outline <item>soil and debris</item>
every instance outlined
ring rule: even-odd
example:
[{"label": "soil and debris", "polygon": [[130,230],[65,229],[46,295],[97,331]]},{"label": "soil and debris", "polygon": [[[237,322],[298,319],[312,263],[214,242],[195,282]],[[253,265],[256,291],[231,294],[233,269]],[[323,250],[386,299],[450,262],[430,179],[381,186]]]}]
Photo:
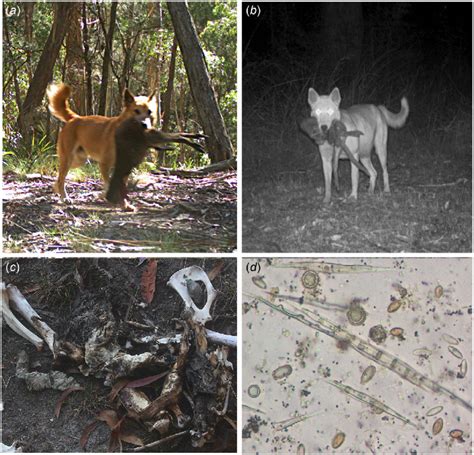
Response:
[{"label": "soil and debris", "polygon": [[[107,451],[190,452],[235,452],[237,416],[237,353],[234,347],[216,343],[206,336],[206,329],[225,335],[236,335],[236,261],[232,259],[109,259],[85,258],[48,259],[29,258],[16,260],[18,274],[8,273],[7,261],[3,261],[3,277],[7,285],[16,286],[40,316],[57,334],[55,355],[46,347],[40,352],[4,324],[2,333],[3,443],[21,448],[25,452],[103,452]],[[191,266],[201,267],[207,273],[218,296],[210,308],[211,319],[204,326],[195,320],[179,295],[167,283],[175,272]],[[189,292],[197,307],[202,308],[206,298],[206,288],[199,286]],[[154,270],[155,288],[150,299],[150,269]]]},{"label": "soil and debris", "polygon": [[5,174],[3,183],[4,237],[4,251],[9,252],[97,252],[101,253],[120,252],[231,252],[236,248],[237,204],[237,175],[235,170],[204,175],[195,175],[184,177],[180,175],[148,174],[145,182],[138,183],[129,190],[130,201],[135,207],[135,212],[125,212],[105,201],[101,196],[103,187],[100,180],[89,178],[79,183],[68,179],[66,184],[73,204],[61,203],[58,197],[51,192],[55,178],[38,174],[32,174],[22,178],[12,173]]}]

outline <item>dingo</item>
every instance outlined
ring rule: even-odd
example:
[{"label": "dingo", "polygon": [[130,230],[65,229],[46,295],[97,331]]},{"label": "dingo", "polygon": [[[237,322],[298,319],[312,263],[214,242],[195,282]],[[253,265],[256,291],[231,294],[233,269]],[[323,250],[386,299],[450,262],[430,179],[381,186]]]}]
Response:
[{"label": "dingo", "polygon": [[[387,145],[388,127],[399,128],[404,125],[409,112],[408,102],[404,96],[401,101],[401,109],[399,113],[395,114],[387,110],[384,106],[366,105],[355,105],[345,110],[339,110],[341,98],[338,88],[334,89],[330,95],[320,96],[313,88],[309,88],[308,101],[311,108],[311,117],[316,118],[323,134],[330,128],[334,120],[341,120],[348,131],[359,131],[363,134],[359,137],[348,136],[345,143],[356,159],[360,161],[368,171],[370,178],[369,193],[373,194],[375,186],[377,174],[371,161],[371,152],[374,147],[380,161],[383,172],[384,193],[390,193],[389,178],[387,168]],[[346,153],[339,147],[334,147],[326,141],[318,144],[322,160],[325,183],[325,192],[324,203],[329,203],[331,198],[332,171],[337,178],[338,159],[348,159]],[[357,199],[359,175],[359,169],[351,162],[351,177],[352,185],[351,198]]]},{"label": "dingo", "polygon": [[53,190],[60,195],[62,200],[69,200],[65,187],[65,179],[69,170],[84,164],[88,156],[98,162],[106,192],[110,178],[110,171],[114,167],[116,154],[115,141],[115,132],[118,126],[126,119],[134,117],[138,120],[149,122],[149,127],[156,109],[156,100],[153,94],[148,97],[144,96],[134,97],[128,89],[124,90],[123,99],[124,106],[120,115],[115,117],[108,117],[95,115],[87,116],[80,116],[71,110],[67,100],[70,95],[70,86],[63,84],[53,85],[48,88],[47,94],[49,101],[49,109],[54,116],[65,123],[58,137],[57,150],[59,165],[58,177]]}]

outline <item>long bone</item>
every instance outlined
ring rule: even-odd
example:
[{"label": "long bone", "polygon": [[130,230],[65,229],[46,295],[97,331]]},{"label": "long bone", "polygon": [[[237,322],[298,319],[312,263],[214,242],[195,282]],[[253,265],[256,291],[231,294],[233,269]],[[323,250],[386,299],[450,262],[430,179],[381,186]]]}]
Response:
[{"label": "long bone", "polygon": [[[190,309],[193,313],[192,319],[196,322],[203,324],[212,319],[210,313],[210,309],[217,295],[217,293],[204,270],[197,266],[192,266],[180,270],[174,273],[170,278],[167,284],[175,290],[181,297],[186,307]],[[207,296],[206,304],[201,308],[197,307],[189,293],[188,286],[188,281],[200,281],[206,286]]]},{"label": "long bone", "polygon": [[46,324],[32,307],[16,286],[12,285],[7,285],[7,291],[12,307],[26,319],[31,326],[35,328],[44,340],[52,352],[54,357],[56,357],[56,333]]},{"label": "long bone", "polygon": [[35,346],[37,350],[42,350],[44,343],[37,335],[32,332],[21,323],[15,316],[12,312],[9,305],[9,296],[5,285],[2,281],[1,285],[2,297],[2,303],[1,305],[3,318],[9,327],[16,333],[30,342]]}]

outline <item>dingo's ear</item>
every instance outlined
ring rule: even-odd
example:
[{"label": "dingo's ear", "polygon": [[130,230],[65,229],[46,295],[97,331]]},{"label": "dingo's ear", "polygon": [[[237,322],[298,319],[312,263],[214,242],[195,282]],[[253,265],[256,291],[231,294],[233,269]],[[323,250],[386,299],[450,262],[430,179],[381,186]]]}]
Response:
[{"label": "dingo's ear", "polygon": [[155,88],[149,96],[148,99],[149,102],[152,101],[153,98],[155,98],[156,90]]},{"label": "dingo's ear", "polygon": [[340,93],[338,87],[334,88],[330,95],[331,100],[337,105],[339,105],[341,98]]},{"label": "dingo's ear", "polygon": [[312,88],[309,88],[308,95],[308,103],[311,105],[315,104],[318,100],[319,96],[317,92]]},{"label": "dingo's ear", "polygon": [[123,101],[125,106],[127,107],[131,105],[135,100],[134,96],[133,95],[129,90],[127,87],[124,91],[123,96]]}]

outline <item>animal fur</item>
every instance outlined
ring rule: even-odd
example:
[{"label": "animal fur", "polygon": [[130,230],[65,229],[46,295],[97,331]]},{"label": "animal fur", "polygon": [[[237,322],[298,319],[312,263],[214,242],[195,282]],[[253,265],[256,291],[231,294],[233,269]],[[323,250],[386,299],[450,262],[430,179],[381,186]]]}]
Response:
[{"label": "animal fur", "polygon": [[70,87],[65,84],[52,85],[48,89],[47,94],[49,101],[49,109],[54,116],[65,123],[58,137],[57,150],[59,165],[57,180],[54,185],[54,191],[59,194],[62,200],[69,200],[65,187],[65,180],[69,170],[83,165],[89,156],[98,163],[106,190],[110,179],[110,173],[115,164],[116,155],[115,142],[115,131],[124,120],[132,118],[142,121],[152,122],[156,107],[156,100],[153,94],[148,97],[144,96],[135,97],[127,88],[123,93],[123,109],[119,116],[109,117],[95,115],[87,116],[80,116],[71,109],[68,101],[71,91]]}]

